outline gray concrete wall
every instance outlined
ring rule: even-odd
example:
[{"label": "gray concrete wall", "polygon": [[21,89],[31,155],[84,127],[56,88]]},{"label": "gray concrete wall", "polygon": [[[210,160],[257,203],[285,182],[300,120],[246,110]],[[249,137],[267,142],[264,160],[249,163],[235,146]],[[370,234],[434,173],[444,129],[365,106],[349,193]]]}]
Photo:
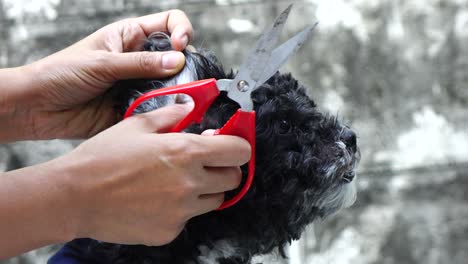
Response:
[{"label": "gray concrete wall", "polygon": [[[292,245],[289,262],[313,264],[330,263],[387,264],[446,263],[463,264],[468,258],[468,196],[465,191],[468,185],[468,0],[381,0],[310,0],[296,2],[284,35],[290,36],[306,25],[316,21],[320,23],[315,36],[285,68],[310,88],[309,92],[323,109],[338,114],[358,132],[362,155],[358,181],[359,193],[356,205],[332,218],[311,226],[301,241]],[[177,7],[183,9],[192,20],[196,32],[195,46],[212,49],[226,66],[236,68],[259,33],[290,1],[218,0],[183,1],[75,0],[0,0],[0,65],[4,67],[24,64],[38,59],[63,48],[110,22],[124,17],[137,16]],[[0,146],[0,170],[6,170],[37,163],[52,158],[73,148],[78,142],[56,141],[25,142]],[[2,263],[45,263],[44,257],[55,248],[46,248]],[[284,263],[273,256],[267,263]]]}]

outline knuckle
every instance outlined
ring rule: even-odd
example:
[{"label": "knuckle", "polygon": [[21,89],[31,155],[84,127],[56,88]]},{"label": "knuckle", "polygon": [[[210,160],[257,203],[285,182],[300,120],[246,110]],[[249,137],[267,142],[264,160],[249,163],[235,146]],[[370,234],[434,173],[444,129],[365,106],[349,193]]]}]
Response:
[{"label": "knuckle", "polygon": [[133,122],[138,123],[145,127],[153,127],[154,125],[154,121],[151,117],[149,113],[145,113],[141,114],[135,115],[130,118],[130,120],[133,120]]},{"label": "knuckle", "polygon": [[198,184],[192,179],[188,176],[189,177],[183,177],[183,179],[181,183],[179,184],[180,188],[179,191],[179,195],[182,199],[187,200],[185,199],[190,199],[196,191],[198,187]]},{"label": "knuckle", "polygon": [[159,109],[158,110],[161,115],[166,117],[167,119],[176,120],[181,120],[187,115],[188,111],[186,106],[182,104],[173,104],[171,105],[165,106]]},{"label": "knuckle", "polygon": [[183,210],[184,206],[182,206],[195,197],[197,197],[197,191],[199,187],[199,183],[197,183],[193,176],[187,173],[185,174],[179,173],[181,174],[174,174],[173,177],[176,178],[176,189],[174,190],[172,195],[177,204],[181,205],[179,210]]},{"label": "knuckle", "polygon": [[169,10],[170,13],[177,16],[183,16],[187,17],[186,13],[180,9],[173,9]]},{"label": "knuckle", "polygon": [[122,43],[129,43],[134,40],[135,37],[139,35],[140,34],[142,30],[140,26],[135,22],[131,19],[126,19],[119,21],[117,27],[122,40]]},{"label": "knuckle", "polygon": [[183,136],[176,140],[172,146],[172,152],[179,157],[181,161],[185,163],[190,162],[190,163],[194,161],[203,151],[203,150],[200,146],[199,142],[191,135],[185,134]]},{"label": "knuckle", "polygon": [[125,19],[123,20],[122,20],[117,23],[117,28],[118,30],[123,40],[125,36],[128,36],[129,31],[131,27],[131,23],[129,19]]},{"label": "knuckle", "polygon": [[239,167],[234,167],[236,168],[232,168],[230,172],[230,186],[229,186],[231,189],[235,189],[239,187],[241,183],[242,179],[242,173]]},{"label": "knuckle", "polygon": [[250,144],[246,141],[244,139],[244,142],[240,144],[239,145],[240,155],[245,158],[245,162],[247,162],[251,157],[251,148]]},{"label": "knuckle", "polygon": [[185,150],[190,144],[185,137],[180,137],[175,139],[174,139],[172,143],[169,145],[168,146],[168,151],[171,156],[179,157],[181,158],[186,155]]},{"label": "knuckle", "polygon": [[168,10],[171,17],[175,17],[177,19],[178,25],[176,26],[182,26],[185,32],[188,33],[189,37],[192,37],[193,35],[193,29],[187,15],[186,14],[183,10],[177,9]]},{"label": "knuckle", "polygon": [[[180,116],[178,115],[184,114],[185,117],[185,115],[189,110],[186,103],[184,101],[184,104],[179,104],[181,103],[170,105],[170,107],[166,107],[167,110],[175,116]],[[192,110],[191,108],[190,110]]]},{"label": "knuckle", "polygon": [[231,141],[225,141],[227,142],[224,149],[232,155],[232,161],[233,161],[232,165],[241,165],[249,161],[251,157],[251,147],[249,143],[245,140],[241,138],[235,137],[228,137],[230,138],[226,138],[226,139]]},{"label": "knuckle", "polygon": [[95,73],[88,76],[94,77],[94,79],[99,79],[101,78],[105,80],[115,80],[118,76],[118,65],[115,64],[114,58],[114,54],[105,51],[99,50],[92,53],[92,60],[89,64],[88,70],[89,69]]},{"label": "knuckle", "polygon": [[200,146],[200,142],[193,137],[187,137],[186,146],[186,151],[190,158],[192,158],[192,159],[197,157],[204,153],[204,149]]},{"label": "knuckle", "polygon": [[137,62],[139,67],[142,72],[153,72],[158,69],[159,61],[158,56],[153,56],[155,55],[148,52],[142,52],[137,56],[138,60]]},{"label": "knuckle", "polygon": [[107,52],[104,52],[99,50],[93,53],[93,61],[96,62],[97,65],[109,65],[110,63],[111,58],[109,57]]}]

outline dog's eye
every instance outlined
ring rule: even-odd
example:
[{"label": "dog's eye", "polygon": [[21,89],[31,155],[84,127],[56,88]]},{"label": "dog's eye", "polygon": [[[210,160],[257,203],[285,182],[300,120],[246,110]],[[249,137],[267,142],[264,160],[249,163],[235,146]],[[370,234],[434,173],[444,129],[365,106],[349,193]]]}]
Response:
[{"label": "dog's eye", "polygon": [[286,120],[282,120],[279,125],[279,133],[284,134],[290,132],[291,128],[291,124]]}]

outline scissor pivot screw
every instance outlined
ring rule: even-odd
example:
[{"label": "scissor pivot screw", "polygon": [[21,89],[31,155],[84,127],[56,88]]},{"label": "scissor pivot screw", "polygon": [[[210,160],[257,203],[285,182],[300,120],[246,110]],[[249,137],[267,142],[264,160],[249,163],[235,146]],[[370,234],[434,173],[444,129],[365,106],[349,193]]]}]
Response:
[{"label": "scissor pivot screw", "polygon": [[237,83],[237,87],[240,92],[244,92],[248,91],[250,87],[249,86],[248,82],[244,80],[242,80]]}]

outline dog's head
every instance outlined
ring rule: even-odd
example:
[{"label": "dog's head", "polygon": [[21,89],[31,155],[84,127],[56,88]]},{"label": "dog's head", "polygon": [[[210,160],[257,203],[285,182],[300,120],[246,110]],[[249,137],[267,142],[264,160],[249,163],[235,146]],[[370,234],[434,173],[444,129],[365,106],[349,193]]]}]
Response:
[{"label": "dog's head", "polygon": [[[212,212],[190,220],[182,234],[172,243],[167,246],[147,249],[171,252],[177,255],[184,254],[189,255],[200,263],[206,249],[215,250],[221,244],[236,248],[236,253],[229,257],[225,248],[221,254],[224,258],[237,256],[246,261],[254,254],[266,253],[294,239],[298,239],[306,225],[318,217],[322,218],[334,213],[339,209],[351,205],[355,199],[354,177],[359,154],[355,133],[335,117],[321,112],[302,86],[289,74],[281,74],[277,73],[252,94],[256,115],[256,172],[253,184],[246,196],[237,204],[225,210]],[[164,80],[150,80],[130,81],[120,84],[132,89],[118,89],[129,93],[121,95],[119,100],[123,110],[144,92],[155,89],[207,78],[225,79],[234,77],[232,73],[226,73],[215,57],[208,53],[186,51],[186,66],[177,76]],[[222,93],[207,112],[201,124],[191,126],[185,132],[201,133],[205,129],[221,127],[237,109],[238,105]],[[190,102],[190,98],[179,95],[151,99],[139,106],[135,113],[145,112],[172,103],[181,103]],[[149,37],[144,46],[145,50],[158,51],[171,49],[169,38],[159,33]],[[234,190],[226,195],[231,197],[238,190]],[[182,248],[192,252],[181,253]]]}]

